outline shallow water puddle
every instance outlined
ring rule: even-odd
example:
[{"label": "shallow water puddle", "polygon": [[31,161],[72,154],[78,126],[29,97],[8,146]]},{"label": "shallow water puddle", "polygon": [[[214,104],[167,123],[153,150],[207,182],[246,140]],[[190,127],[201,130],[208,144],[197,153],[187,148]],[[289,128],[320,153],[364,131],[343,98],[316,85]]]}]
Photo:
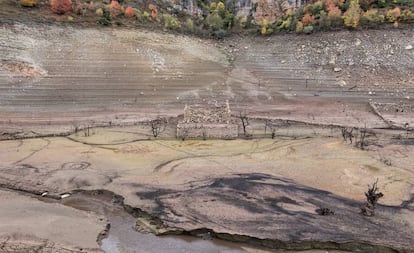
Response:
[{"label": "shallow water puddle", "polygon": [[101,249],[108,253],[174,253],[191,253],[195,252],[202,253],[242,253],[251,252],[231,244],[215,240],[206,240],[194,238],[187,236],[157,236],[153,234],[139,232],[134,229],[135,219],[127,214],[111,216],[110,221],[111,227],[108,233],[108,237],[102,240]]}]

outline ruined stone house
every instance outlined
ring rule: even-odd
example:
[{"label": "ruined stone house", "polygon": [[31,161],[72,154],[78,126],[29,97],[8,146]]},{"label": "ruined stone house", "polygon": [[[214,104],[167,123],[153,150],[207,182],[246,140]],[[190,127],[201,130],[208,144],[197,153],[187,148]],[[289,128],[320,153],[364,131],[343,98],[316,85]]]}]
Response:
[{"label": "ruined stone house", "polygon": [[185,139],[188,138],[202,138],[204,139],[209,138],[230,139],[238,137],[238,125],[232,121],[230,108],[228,102],[224,104],[216,104],[218,103],[203,105],[186,105],[184,109],[184,116],[182,121],[177,124],[177,137]]}]

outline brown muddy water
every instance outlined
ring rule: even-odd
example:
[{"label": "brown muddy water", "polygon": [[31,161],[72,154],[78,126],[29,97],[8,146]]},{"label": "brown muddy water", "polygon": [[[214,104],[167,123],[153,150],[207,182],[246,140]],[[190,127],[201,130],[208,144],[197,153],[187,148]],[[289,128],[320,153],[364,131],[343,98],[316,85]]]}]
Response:
[{"label": "brown muddy water", "polygon": [[75,193],[69,197],[62,200],[63,204],[80,210],[89,211],[105,216],[108,220],[110,227],[106,235],[101,241],[101,249],[107,253],[184,253],[188,252],[207,253],[250,253],[283,252],[264,249],[255,248],[212,238],[205,235],[199,238],[185,235],[179,235],[157,236],[151,233],[141,232],[135,230],[136,218],[126,212],[120,204],[109,193],[84,193]]}]

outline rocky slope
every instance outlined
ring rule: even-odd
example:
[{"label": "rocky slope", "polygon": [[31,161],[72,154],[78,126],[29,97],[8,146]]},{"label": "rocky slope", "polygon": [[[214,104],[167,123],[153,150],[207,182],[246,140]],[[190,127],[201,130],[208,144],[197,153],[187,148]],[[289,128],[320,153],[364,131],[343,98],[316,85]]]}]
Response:
[{"label": "rocky slope", "polygon": [[1,105],[0,109],[2,129],[6,131],[16,129],[46,133],[68,132],[80,127],[115,124],[145,120],[156,115],[173,116],[181,114],[185,104],[222,102],[229,99],[232,111],[245,110],[253,117],[257,116],[297,120],[315,123],[381,127],[393,124],[410,128],[413,124],[410,116],[413,110],[387,111],[388,122],[377,116],[367,103],[392,103],[411,109],[414,93],[413,67],[414,49],[414,32],[409,30],[325,33],[311,36],[286,35],[267,38],[232,38],[223,42],[204,41],[194,38],[148,32],[117,29],[84,29],[41,25],[3,24],[1,28],[1,66],[0,71]]}]

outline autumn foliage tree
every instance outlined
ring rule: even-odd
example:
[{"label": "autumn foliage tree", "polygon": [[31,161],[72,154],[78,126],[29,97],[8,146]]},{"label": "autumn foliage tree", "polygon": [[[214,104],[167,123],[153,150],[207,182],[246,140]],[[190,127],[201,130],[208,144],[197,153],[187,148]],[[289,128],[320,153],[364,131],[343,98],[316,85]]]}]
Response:
[{"label": "autumn foliage tree", "polygon": [[361,10],[358,0],[351,0],[350,3],[350,5],[348,9],[344,14],[344,20],[345,26],[352,28],[356,28],[359,25]]},{"label": "autumn foliage tree", "polygon": [[153,20],[154,18],[154,20],[157,19],[158,15],[158,8],[157,6],[153,4],[149,4],[149,6],[148,7],[151,12],[150,14]]},{"label": "autumn foliage tree", "polygon": [[330,22],[331,26],[339,26],[343,24],[342,13],[338,6],[338,2],[333,0],[327,0],[325,3],[326,9],[328,12],[328,18]]},{"label": "autumn foliage tree", "polygon": [[313,15],[311,15],[308,13],[307,13],[303,16],[302,20],[303,26],[313,25],[315,23],[315,19]]},{"label": "autumn foliage tree", "polygon": [[401,9],[399,7],[395,7],[394,9],[388,11],[387,14],[387,19],[389,22],[393,22],[397,21],[401,14]]},{"label": "autumn foliage tree", "polygon": [[135,15],[134,10],[131,6],[129,6],[125,9],[125,13],[124,11],[125,16],[130,18],[134,16]]},{"label": "autumn foliage tree", "polygon": [[110,11],[110,13],[111,17],[115,17],[119,16],[122,12],[122,8],[120,4],[117,0],[112,0],[109,7]]},{"label": "autumn foliage tree", "polygon": [[71,0],[51,0],[50,3],[52,12],[60,15],[65,13],[71,10],[72,8],[72,4]]}]

